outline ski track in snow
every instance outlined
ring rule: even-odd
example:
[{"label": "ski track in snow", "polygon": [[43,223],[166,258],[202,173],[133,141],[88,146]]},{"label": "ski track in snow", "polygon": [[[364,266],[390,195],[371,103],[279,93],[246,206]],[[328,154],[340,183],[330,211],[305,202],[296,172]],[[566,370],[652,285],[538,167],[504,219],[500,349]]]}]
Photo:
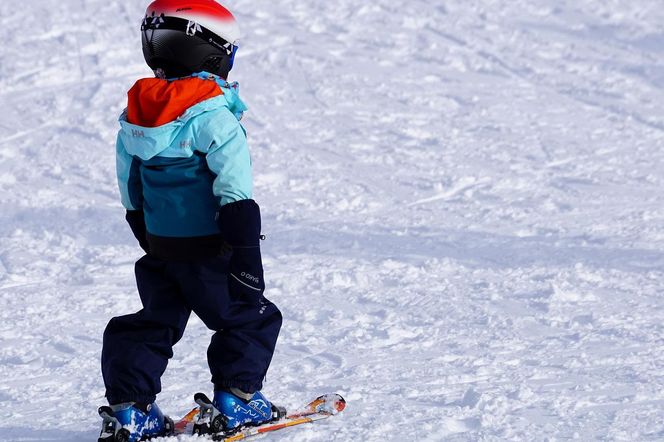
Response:
[{"label": "ski track in snow", "polygon": [[[341,392],[350,403],[344,414],[324,422],[267,436],[272,441],[497,440],[664,440],[664,191],[664,13],[660,1],[530,0],[374,2],[229,0],[246,34],[232,78],[239,80],[250,111],[246,117],[255,168],[256,196],[264,213],[267,293],[284,311],[285,323],[265,390],[269,398],[293,408],[323,392]],[[136,78],[150,75],[142,60],[138,27],[147,1],[30,0],[19,5],[0,1],[0,207],[0,441],[95,441],[100,422],[94,410],[105,401],[99,365],[102,332],[109,318],[140,309],[133,279],[133,264],[140,252],[124,222],[115,181],[114,139],[126,92]],[[194,317],[164,377],[160,406],[175,417],[189,410],[194,392],[209,390],[205,350],[211,335]]]}]

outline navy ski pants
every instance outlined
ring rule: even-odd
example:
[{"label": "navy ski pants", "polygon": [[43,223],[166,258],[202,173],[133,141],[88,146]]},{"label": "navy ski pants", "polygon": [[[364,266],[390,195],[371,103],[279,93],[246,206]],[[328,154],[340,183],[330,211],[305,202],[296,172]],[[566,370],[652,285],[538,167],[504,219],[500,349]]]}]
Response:
[{"label": "navy ski pants", "polygon": [[145,256],[136,263],[135,270],[138,289],[143,307],[138,313],[112,318],[104,333],[102,356],[102,370],[108,401],[112,404],[128,402],[152,403],[161,389],[160,380],[173,353],[172,348],[182,337],[192,310],[214,333],[208,349],[207,357],[215,389],[235,387],[247,392],[259,391],[273,355],[283,316],[276,306],[260,294],[250,299],[247,294],[234,294],[229,291],[228,276],[228,255],[197,261],[176,262]]}]

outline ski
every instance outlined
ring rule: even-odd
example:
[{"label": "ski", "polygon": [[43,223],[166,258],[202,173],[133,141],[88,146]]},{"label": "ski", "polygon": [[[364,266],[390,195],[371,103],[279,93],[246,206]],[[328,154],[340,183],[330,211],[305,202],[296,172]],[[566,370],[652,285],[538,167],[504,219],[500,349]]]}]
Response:
[{"label": "ski", "polygon": [[[218,433],[219,434],[207,435],[214,441],[227,442],[231,442],[243,440],[259,435],[325,419],[335,415],[344,410],[346,403],[342,396],[335,394],[328,394],[319,397],[309,403],[304,407],[277,420],[253,427],[244,427],[230,434]],[[200,411],[199,408],[195,408],[174,424],[175,435],[184,434],[192,434],[194,424]]]},{"label": "ski", "polygon": [[191,434],[191,428],[195,419],[199,412],[198,407],[194,408],[181,419],[174,424],[174,435],[186,434],[187,432]]}]

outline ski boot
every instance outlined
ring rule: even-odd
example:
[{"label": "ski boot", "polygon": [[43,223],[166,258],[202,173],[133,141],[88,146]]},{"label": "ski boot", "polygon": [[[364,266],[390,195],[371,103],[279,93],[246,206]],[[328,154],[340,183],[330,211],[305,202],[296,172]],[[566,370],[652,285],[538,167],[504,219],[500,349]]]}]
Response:
[{"label": "ski boot", "polygon": [[172,419],[164,415],[155,403],[148,405],[146,412],[136,407],[131,403],[127,403],[111,406],[104,406],[99,408],[99,413],[103,420],[102,429],[98,442],[135,442],[149,439],[153,437],[172,435],[174,431],[174,425]]},{"label": "ski boot", "polygon": [[204,393],[197,393],[194,398],[200,409],[199,415],[194,426],[193,434],[207,434],[229,436],[247,426],[256,426],[280,419],[286,415],[286,410],[282,407],[273,406],[260,391],[249,395],[235,388],[228,391],[216,391],[212,402]]}]

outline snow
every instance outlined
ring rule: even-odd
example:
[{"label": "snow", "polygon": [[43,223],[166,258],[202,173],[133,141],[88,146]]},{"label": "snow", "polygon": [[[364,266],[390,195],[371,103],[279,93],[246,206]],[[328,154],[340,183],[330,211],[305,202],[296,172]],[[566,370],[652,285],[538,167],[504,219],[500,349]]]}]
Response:
[{"label": "snow", "polygon": [[[664,110],[664,11],[656,0],[470,0],[392,2],[228,0],[245,33],[233,78],[241,83],[256,177],[256,198],[262,206],[267,295],[282,308],[286,320],[264,392],[286,407],[296,407],[319,394],[338,391],[349,401],[346,411],[330,420],[266,437],[270,441],[387,440],[664,440]],[[138,29],[147,0],[30,0],[20,4],[0,2],[0,364],[0,441],[95,441],[101,424],[95,409],[105,403],[99,364],[102,331],[111,317],[140,309],[133,279],[133,263],[141,254],[124,221],[115,179],[113,142],[126,91],[137,78],[150,75],[141,55]],[[193,392],[210,390],[205,350],[211,336],[200,321],[193,319],[166,373],[159,407],[176,417],[193,407]]]}]

